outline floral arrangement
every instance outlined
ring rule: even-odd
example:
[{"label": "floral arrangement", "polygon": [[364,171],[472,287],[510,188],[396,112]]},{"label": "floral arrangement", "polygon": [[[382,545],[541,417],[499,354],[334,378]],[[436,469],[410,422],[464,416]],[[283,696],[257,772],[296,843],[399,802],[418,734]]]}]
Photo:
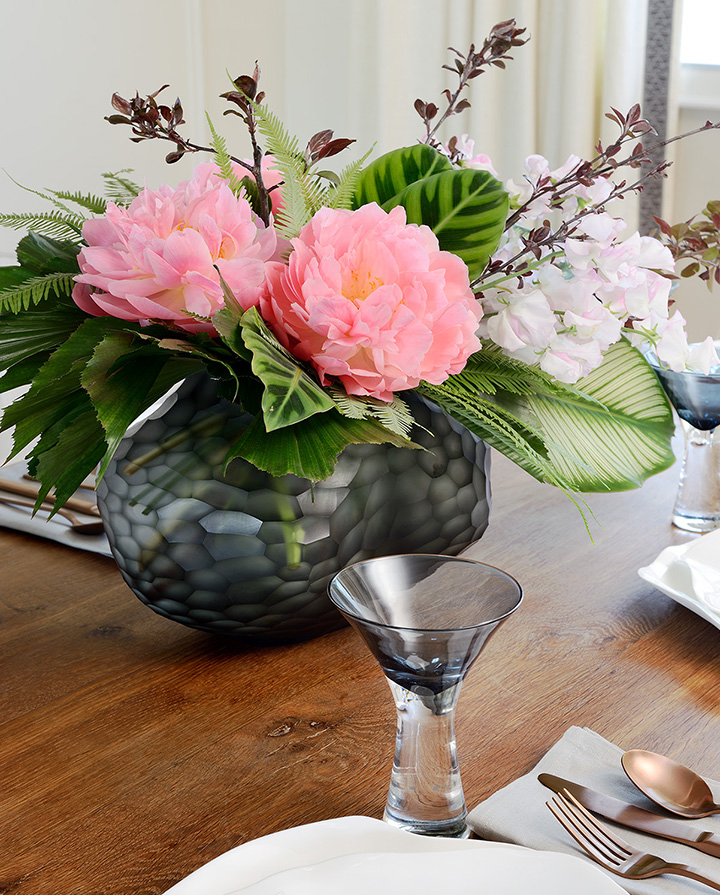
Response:
[{"label": "floral arrangement", "polygon": [[[502,183],[491,161],[465,135],[440,142],[439,128],[470,104],[462,95],[468,83],[491,66],[502,66],[525,39],[513,20],[497,25],[480,48],[453,54],[457,88],[445,90],[442,105],[416,100],[425,133],[416,145],[391,151],[366,165],[369,153],[335,173],[325,163],[355,142],[321,130],[303,148],[269,109],[259,88],[259,71],[236,78],[224,98],[250,134],[251,158],[234,157],[210,121],[211,146],[200,146],[182,135],[183,105],[158,102],[159,92],[128,100],[115,93],[110,123],[128,127],[133,141],[157,139],[171,142],[170,164],[189,153],[211,153],[179,186],[139,189],[125,171],[105,175],[107,198],[68,192],[46,192],[54,210],[38,215],[0,215],[1,224],[31,231],[18,242],[17,265],[0,269],[0,365],[2,390],[29,387],[3,414],[2,428],[14,427],[14,455],[30,446],[31,468],[42,484],[38,502],[54,487],[59,507],[96,465],[101,475],[131,422],[176,383],[201,370],[222,382],[222,396],[250,410],[255,420],[231,447],[226,462],[240,456],[273,475],[292,473],[317,481],[331,475],[339,452],[349,443],[385,443],[412,448],[413,420],[402,394],[411,389],[435,403],[539,479],[572,491],[627,489],[670,464],[671,408],[638,346],[647,341],[672,369],[716,363],[710,343],[691,351],[679,312],[668,310],[675,257],[691,257],[698,244],[678,248],[698,227],[680,231],[661,221],[660,239],[627,233],[625,222],[606,208],[666,165],[651,166],[640,139],[653,131],[636,105],[625,115],[612,111],[620,135],[588,161],[573,155],[560,169],[531,155],[519,180]],[[636,170],[646,166],[631,183],[617,179],[620,169]]]}]

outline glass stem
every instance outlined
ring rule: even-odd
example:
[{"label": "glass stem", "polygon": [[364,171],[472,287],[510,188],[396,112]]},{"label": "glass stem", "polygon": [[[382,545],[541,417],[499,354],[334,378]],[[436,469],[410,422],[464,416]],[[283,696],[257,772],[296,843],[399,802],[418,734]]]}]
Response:
[{"label": "glass stem", "polygon": [[710,430],[700,430],[682,421],[685,440],[684,456],[680,473],[679,486],[672,518],[672,522],[681,529],[700,532],[714,529],[720,525],[720,427]]},{"label": "glass stem", "polygon": [[387,679],[397,707],[397,732],[392,775],[384,816],[385,820],[408,831],[428,835],[463,838],[469,835],[466,819],[467,812],[459,773],[454,726],[455,709],[459,695],[461,682],[435,695],[426,688],[417,687],[414,693]]}]

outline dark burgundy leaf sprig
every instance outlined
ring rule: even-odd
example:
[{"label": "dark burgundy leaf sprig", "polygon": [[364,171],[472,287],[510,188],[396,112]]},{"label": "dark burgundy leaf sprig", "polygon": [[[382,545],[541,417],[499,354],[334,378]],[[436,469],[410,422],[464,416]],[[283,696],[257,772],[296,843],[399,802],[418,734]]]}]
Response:
[{"label": "dark burgundy leaf sprig", "polygon": [[166,162],[171,163],[178,161],[186,152],[211,151],[208,147],[199,146],[185,139],[177,130],[178,126],[185,124],[182,105],[180,99],[176,99],[172,106],[157,103],[156,97],[170,85],[165,85],[146,97],[142,97],[138,94],[129,100],[124,98],[117,92],[113,94],[111,104],[118,114],[106,116],[106,120],[112,124],[122,124],[131,126],[134,136],[129,138],[135,143],[150,139],[165,139],[175,144],[176,149],[166,156]]},{"label": "dark burgundy leaf sprig", "polygon": [[[417,99],[413,105],[425,124],[426,134],[422,141],[437,149],[442,147],[436,136],[439,129],[448,118],[470,107],[470,101],[459,97],[469,81],[477,77],[491,66],[505,68],[505,60],[512,60],[509,51],[526,43],[529,38],[520,37],[527,29],[516,27],[516,19],[510,19],[495,25],[477,53],[472,43],[466,56],[454,48],[449,48],[456,56],[453,65],[444,65],[443,68],[456,73],[459,79],[457,89],[453,92],[447,88],[443,92],[447,105],[444,112],[438,117],[440,110],[437,104]],[[448,149],[457,155],[457,138],[453,137],[449,142]]]},{"label": "dark burgundy leaf sprig", "polygon": [[[165,85],[145,98],[137,94],[129,101],[115,92],[112,97],[112,105],[117,114],[105,117],[112,124],[125,124],[132,128],[132,142],[139,142],[150,139],[160,139],[173,142],[176,148],[165,156],[168,163],[175,163],[187,153],[202,152],[215,153],[215,149],[189,140],[177,131],[179,126],[185,124],[181,102],[177,98],[172,106],[158,104],[156,97],[170,85]],[[263,151],[259,144],[256,109],[265,97],[265,93],[258,90],[261,69],[256,64],[252,75],[242,75],[232,81],[235,88],[220,95],[232,105],[222,114],[239,116],[248,130],[252,148],[252,162],[230,155],[230,159],[248,172],[251,182],[245,181],[257,213],[267,227],[270,222],[270,193],[282,184],[267,189],[262,178],[262,166]],[[322,130],[310,138],[302,156],[306,171],[319,160],[335,155],[356,141],[343,138],[334,139],[333,130]]]},{"label": "dark burgundy leaf sprig", "polygon": [[709,202],[703,211],[686,221],[673,225],[658,217],[654,217],[659,229],[656,237],[670,250],[676,263],[687,262],[680,272],[680,277],[686,278],[696,276],[705,281],[711,290],[713,282],[720,284],[720,200],[714,200]]}]

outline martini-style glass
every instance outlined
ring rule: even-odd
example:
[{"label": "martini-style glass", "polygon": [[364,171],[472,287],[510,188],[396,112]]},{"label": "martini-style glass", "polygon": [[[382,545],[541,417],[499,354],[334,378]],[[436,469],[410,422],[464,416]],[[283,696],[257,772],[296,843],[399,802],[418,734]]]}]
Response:
[{"label": "martini-style glass", "polygon": [[461,838],[468,837],[467,812],[459,771],[454,728],[455,711],[463,678],[496,627],[519,606],[523,590],[511,576],[491,566],[465,558],[417,554],[378,557],[348,566],[333,578],[329,590],[331,600],[363,638],[383,669],[397,706],[397,731],[394,760],[384,819],[405,830],[420,834]]},{"label": "martini-style glass", "polygon": [[647,351],[646,357],[656,373],[681,421],[685,441],[678,490],[672,515],[672,523],[681,529],[694,532],[705,532],[720,526],[720,368],[715,368],[708,374],[687,371],[675,372],[661,367],[654,353]]}]

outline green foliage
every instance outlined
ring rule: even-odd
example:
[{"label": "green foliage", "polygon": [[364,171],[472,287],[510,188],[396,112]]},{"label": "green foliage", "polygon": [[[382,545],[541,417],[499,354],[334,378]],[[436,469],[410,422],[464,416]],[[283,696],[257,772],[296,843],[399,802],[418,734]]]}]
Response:
[{"label": "green foliage", "polygon": [[44,308],[40,311],[14,315],[0,315],[0,370],[8,370],[15,365],[46,354],[64,343],[86,317],[74,304],[66,307]]},{"label": "green foliage", "polygon": [[300,149],[297,138],[290,135],[280,120],[265,105],[254,105],[259,131],[265,139],[265,151],[275,158],[275,166],[283,176],[283,209],[275,215],[275,224],[280,233],[288,239],[295,237],[312,216],[323,204],[325,188],[321,180],[306,167],[304,156]]},{"label": "green foliage", "polygon": [[17,258],[19,265],[35,275],[41,275],[61,273],[77,274],[79,270],[77,262],[77,255],[80,249],[78,244],[64,240],[57,240],[38,233],[31,233],[19,241],[17,249]]},{"label": "green foliage", "polygon": [[130,425],[145,409],[161,397],[176,382],[203,369],[202,363],[192,358],[169,358],[165,352],[155,350],[139,341],[133,333],[120,331],[108,334],[95,347],[81,377],[81,384],[88,394],[104,431],[105,450],[98,474],[100,479]]},{"label": "green foliage", "polygon": [[556,474],[548,460],[547,449],[539,432],[504,408],[498,406],[484,395],[454,388],[453,377],[440,385],[421,384],[417,391],[440,406],[448,413],[489,444],[497,449],[540,481],[548,482],[561,487],[567,487],[566,483]]},{"label": "green foliage", "polygon": [[0,226],[24,231],[29,230],[59,239],[74,240],[79,240],[84,219],[77,215],[70,216],[58,211],[49,212],[8,214],[0,214]]},{"label": "green foliage", "polygon": [[205,113],[212,138],[211,145],[215,154],[215,159],[220,169],[221,176],[227,181],[229,187],[236,196],[240,196],[244,190],[242,179],[237,176],[233,163],[227,148],[227,144],[225,138],[218,134],[210,118],[209,114]]},{"label": "green foliage", "polygon": [[29,277],[17,286],[0,290],[0,313],[8,311],[16,314],[52,297],[70,296],[75,284],[73,274],[55,273],[34,277]]},{"label": "green foliage", "polygon": [[102,174],[105,184],[105,194],[108,200],[112,201],[120,205],[127,205],[140,193],[142,188],[137,184],[128,178],[121,176],[124,174],[131,173],[132,169],[122,169],[117,172],[106,172]]},{"label": "green foliage", "polygon": [[352,443],[387,443],[401,447],[417,447],[413,443],[386,429],[374,420],[352,420],[342,417],[335,409],[303,420],[292,426],[267,432],[259,415],[230,448],[227,459],[227,466],[235,457],[241,457],[262,470],[276,476],[290,473],[316,481],[325,479],[333,473],[339,452]]},{"label": "green foliage", "polygon": [[399,395],[395,395],[391,402],[380,401],[372,398],[367,398],[349,395],[340,389],[330,388],[328,392],[342,415],[350,419],[365,419],[374,418],[386,428],[403,437],[408,437],[415,423],[411,410],[405,402]]},{"label": "green foliage", "polygon": [[[31,465],[42,483],[39,500],[54,486],[59,507],[98,463],[101,476],[131,422],[180,380],[203,370],[221,381],[221,396],[241,404],[255,418],[228,451],[227,463],[239,456],[272,475],[295,474],[319,481],[332,474],[338,453],[351,443],[383,443],[411,448],[412,416],[400,394],[390,402],[347,395],[340,387],[323,388],[312,371],[283,347],[255,310],[245,311],[221,277],[226,306],[212,318],[220,338],[107,318],[88,317],[71,300],[83,217],[71,205],[91,214],[102,214],[106,200],[87,194],[58,191],[41,193],[56,209],[41,215],[0,215],[0,224],[33,230],[18,243],[17,265],[0,270],[0,392],[25,384],[30,388],[5,411],[0,429],[14,428],[13,456],[30,446]],[[558,384],[540,370],[507,358],[497,346],[487,345],[469,360],[464,370],[441,385],[421,384],[417,390],[540,480],[570,491],[630,489],[671,462],[672,413],[661,387],[642,356],[623,341],[610,349],[603,365],[574,387]],[[424,144],[394,151],[362,170],[366,156],[346,167],[336,179],[313,170],[311,149],[306,156],[275,116],[253,103],[259,130],[283,177],[284,211],[276,217],[282,235],[293,238],[320,207],[353,208],[376,201],[387,211],[402,204],[410,222],[432,227],[442,249],[456,253],[468,266],[472,277],[482,270],[500,238],[507,213],[507,194],[488,172],[454,168],[447,158]],[[130,203],[141,189],[121,172],[103,174],[109,199]],[[210,123],[214,149],[221,171],[237,194],[243,189],[224,142]]]},{"label": "green foliage", "polygon": [[[30,388],[4,412],[1,430],[14,426],[12,457],[27,447],[36,439],[40,439],[30,450],[31,462],[42,484],[40,500],[54,486],[59,506],[75,491],[86,476],[100,463],[102,474],[130,423],[177,382],[207,367],[202,358],[171,355],[138,331],[137,325],[106,318],[92,318],[82,315],[82,322],[68,333],[69,317],[56,318],[54,327],[47,326],[35,335],[35,354],[13,352],[8,373],[14,381],[23,378],[31,382]],[[29,314],[14,320],[25,321],[34,315]],[[38,320],[46,320],[47,315],[35,314]],[[0,329],[0,345],[5,346]],[[57,342],[64,330],[65,338]]]},{"label": "green foliage", "polygon": [[490,342],[486,342],[481,351],[471,356],[462,372],[452,377],[453,388],[457,388],[469,394],[482,393],[486,395],[493,395],[499,391],[522,395],[531,394],[538,389],[558,389],[565,390],[571,387],[557,383],[539,367],[527,365],[504,354],[500,347]]},{"label": "green foliage", "polygon": [[454,170],[449,160],[430,146],[422,144],[394,150],[383,155],[368,166],[358,177],[353,204],[354,208],[373,202],[383,206],[401,193],[408,185],[419,182],[440,172]]},{"label": "green foliage", "polygon": [[498,245],[503,233],[508,211],[508,196],[501,183],[487,171],[454,168],[446,157],[425,144],[391,151],[368,166],[359,177],[354,199],[354,207],[376,201],[386,212],[401,204],[406,209],[408,223],[426,224],[436,233],[441,249],[457,255],[468,265],[471,280],[480,274]]},{"label": "green foliage", "polygon": [[252,371],[265,386],[262,401],[262,409],[265,428],[269,432],[295,424],[319,413],[323,413],[334,407],[333,401],[321,386],[302,369],[297,359],[280,344],[260,317],[255,308],[251,308],[242,318],[242,337],[246,346],[252,353]]},{"label": "green foliage", "polygon": [[521,401],[518,410],[521,417],[536,419],[547,438],[550,461],[574,491],[618,491],[638,487],[649,476],[664,470],[674,462],[671,441],[674,425],[671,407],[654,373],[640,353],[623,339],[609,348],[601,365],[577,383],[573,391],[536,392]]},{"label": "green foliage", "polygon": [[333,208],[353,209],[354,203],[363,170],[362,166],[372,152],[372,147],[361,158],[345,167],[341,172],[336,183],[329,188],[324,200],[324,205]]},{"label": "green foliage", "polygon": [[400,204],[406,208],[408,223],[425,224],[435,232],[441,249],[457,255],[468,265],[471,280],[480,275],[498,245],[503,234],[509,206],[508,195],[501,184],[489,172],[467,168],[434,174],[410,185],[392,199],[384,203],[383,207],[387,212]]},{"label": "green foliage", "polygon": [[42,483],[36,503],[36,510],[52,486],[55,496],[55,504],[51,515],[68,499],[72,496],[82,482],[97,466],[106,450],[102,429],[90,401],[82,399],[82,393],[77,393],[81,408],[73,416],[47,428],[31,454],[30,468],[35,476]]},{"label": "green foliage", "polygon": [[437,403],[535,477],[570,491],[617,491],[638,487],[647,477],[668,467],[675,460],[670,445],[673,428],[672,413],[662,388],[641,354],[623,339],[609,349],[602,365],[571,388],[540,377],[529,367],[524,389],[520,366],[512,381],[512,389],[502,389],[496,379],[492,396],[471,393],[473,370],[481,367],[483,351],[474,356],[470,370],[448,380],[440,386],[422,385],[419,391]]},{"label": "green foliage", "polygon": [[50,191],[57,199],[71,202],[90,212],[92,215],[101,215],[105,213],[107,203],[106,199],[92,194],[76,192],[58,191]]}]

